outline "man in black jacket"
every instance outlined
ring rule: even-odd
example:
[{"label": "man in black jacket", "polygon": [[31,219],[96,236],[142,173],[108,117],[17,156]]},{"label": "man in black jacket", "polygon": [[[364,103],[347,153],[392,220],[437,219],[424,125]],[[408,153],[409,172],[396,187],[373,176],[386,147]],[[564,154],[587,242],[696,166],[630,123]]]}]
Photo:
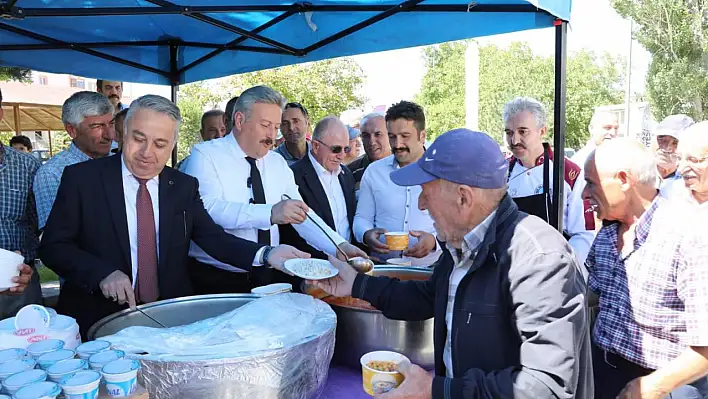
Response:
[{"label": "man in black jacket", "polygon": [[441,135],[417,162],[392,173],[391,180],[400,186],[423,185],[418,207],[428,210],[435,223],[438,239],[446,243],[446,249],[436,264],[433,275],[428,281],[399,281],[395,279],[358,274],[346,264],[330,258],[340,271],[338,276],[315,285],[337,296],[352,295],[370,302],[388,318],[406,320],[423,320],[434,317],[435,377],[416,365],[404,364],[400,368],[406,379],[401,386],[379,398],[548,399],[552,398],[591,399],[593,394],[591,354],[584,280],[572,250],[561,234],[539,218],[521,213],[506,192],[507,164],[497,144],[487,134],[458,129]]},{"label": "man in black jacket", "polygon": [[[335,117],[326,117],[315,126],[310,152],[300,160],[291,166],[298,189],[304,202],[326,223],[342,237],[352,242],[352,234],[353,218],[356,212],[356,202],[354,186],[354,179],[352,173],[342,162],[349,144],[347,128],[342,121]],[[309,246],[297,233],[291,225],[280,225],[281,242],[291,245],[316,257],[326,260],[326,255]]]},{"label": "man in black jacket", "polygon": [[60,293],[57,311],[76,318],[83,336],[96,321],[126,307],[157,300],[193,295],[187,267],[187,253],[192,239],[213,257],[246,270],[256,267],[281,267],[285,259],[309,256],[289,246],[268,247],[227,234],[216,224],[205,210],[199,194],[197,180],[165,166],[175,145],[181,116],[178,107],[160,96],[148,95],[134,100],[126,117],[125,139],[121,155],[70,166],[64,172],[58,194],[47,223],[39,251],[42,262],[66,280]]}]

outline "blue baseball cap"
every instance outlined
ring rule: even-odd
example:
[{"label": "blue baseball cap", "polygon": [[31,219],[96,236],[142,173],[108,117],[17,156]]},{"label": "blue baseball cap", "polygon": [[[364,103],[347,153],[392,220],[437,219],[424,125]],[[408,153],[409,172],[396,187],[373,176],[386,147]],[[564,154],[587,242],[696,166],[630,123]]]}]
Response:
[{"label": "blue baseball cap", "polygon": [[348,125],[345,127],[347,127],[349,136],[349,140],[353,140],[360,136],[361,134],[360,130],[355,128]]},{"label": "blue baseball cap", "polygon": [[445,133],[437,138],[417,162],[395,171],[390,174],[391,181],[400,186],[412,186],[419,185],[439,179],[482,189],[495,189],[505,187],[507,182],[508,164],[498,144],[490,136],[485,133],[460,128]]}]

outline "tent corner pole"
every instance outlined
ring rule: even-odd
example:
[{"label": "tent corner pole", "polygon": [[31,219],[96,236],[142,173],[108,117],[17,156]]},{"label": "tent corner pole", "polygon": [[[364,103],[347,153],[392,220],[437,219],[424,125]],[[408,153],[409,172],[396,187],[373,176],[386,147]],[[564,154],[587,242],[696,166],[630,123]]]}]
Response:
[{"label": "tent corner pole", "polygon": [[564,166],[565,154],[566,112],[566,73],[567,51],[567,21],[559,20],[555,20],[555,58],[554,111],[554,143],[552,209],[553,220],[557,223],[555,227],[561,234],[564,230],[564,194],[565,170]]},{"label": "tent corner pole", "polygon": [[[170,43],[170,59],[171,93],[171,101],[177,106],[177,94],[179,83],[179,74],[177,66],[177,55],[178,45],[174,43]],[[176,166],[178,154],[177,150],[179,138],[175,143],[172,152],[171,161],[171,165],[173,168]]]}]

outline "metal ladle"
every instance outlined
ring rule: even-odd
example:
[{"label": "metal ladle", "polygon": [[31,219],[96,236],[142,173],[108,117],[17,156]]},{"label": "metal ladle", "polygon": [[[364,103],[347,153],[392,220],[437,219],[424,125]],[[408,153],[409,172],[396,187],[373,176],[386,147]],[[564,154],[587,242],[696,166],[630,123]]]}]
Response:
[{"label": "metal ladle", "polygon": [[[345,258],[347,263],[359,272],[363,273],[367,273],[374,269],[374,263],[369,259],[364,258],[360,257],[349,258],[326,232],[324,228],[317,223],[307,212],[306,217],[316,225],[335,247],[338,252]],[[282,200],[293,200],[290,196],[284,193],[281,197]]]}]

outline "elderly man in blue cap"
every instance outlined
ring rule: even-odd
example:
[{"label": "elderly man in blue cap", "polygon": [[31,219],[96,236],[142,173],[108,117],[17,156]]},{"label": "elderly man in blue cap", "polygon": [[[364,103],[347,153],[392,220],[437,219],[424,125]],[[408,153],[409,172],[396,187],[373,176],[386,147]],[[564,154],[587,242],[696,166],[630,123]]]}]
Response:
[{"label": "elderly man in blue cap", "polygon": [[507,163],[497,143],[486,134],[457,128],[440,136],[417,162],[391,173],[391,181],[400,186],[423,185],[418,207],[429,211],[434,220],[438,238],[445,243],[446,249],[435,266],[433,276],[428,281],[400,281],[396,279],[359,274],[345,263],[329,258],[339,270],[338,276],[314,284],[335,296],[352,296],[369,302],[390,319],[423,320],[434,317],[435,374],[431,374],[416,365],[404,364],[398,365],[406,380],[398,388],[376,397],[383,398],[504,398],[513,399],[574,398],[579,399],[592,398],[593,386],[590,342],[584,280],[575,256],[561,234],[539,218],[520,212],[506,192]]}]

